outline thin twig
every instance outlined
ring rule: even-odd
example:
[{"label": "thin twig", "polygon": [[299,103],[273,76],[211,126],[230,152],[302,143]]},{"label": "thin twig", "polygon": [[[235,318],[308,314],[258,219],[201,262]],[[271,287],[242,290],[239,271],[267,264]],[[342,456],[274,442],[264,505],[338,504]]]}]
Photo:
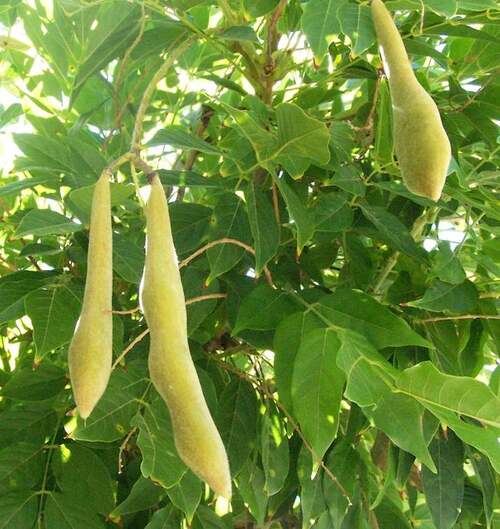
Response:
[{"label": "thin twig", "polygon": [[129,432],[122,443],[121,444],[119,449],[118,460],[118,474],[121,474],[123,469],[123,459],[122,457],[127,445],[131,438],[137,430],[137,426],[134,426]]},{"label": "thin twig", "polygon": [[360,127],[355,126],[351,123],[350,125],[352,129],[359,132],[370,131],[372,130],[374,123],[374,118],[377,104],[380,90],[381,80],[380,76],[376,79],[375,88],[372,101],[371,106],[364,125]]},{"label": "thin twig", "polygon": [[416,320],[416,323],[423,323],[444,321],[463,320],[472,320],[476,319],[493,320],[500,320],[500,315],[459,315],[455,316],[444,317],[438,317],[422,319]]},{"label": "thin twig", "polygon": [[[240,247],[244,249],[255,257],[256,253],[254,249],[250,246],[243,242],[236,239],[230,238],[222,238],[217,240],[209,242],[197,250],[195,252],[179,263],[179,269],[181,269],[189,264],[193,260],[204,253],[207,250],[220,244],[233,244]],[[269,285],[273,286],[272,276],[267,266],[264,266],[263,270],[266,279]]]},{"label": "thin twig", "polygon": [[[113,371],[121,362],[128,353],[139,343],[145,338],[149,332],[149,328],[147,328],[142,332],[135,338],[131,341],[115,361],[112,366]],[[212,299],[222,299],[227,297],[227,294],[221,293],[214,293],[212,294],[203,295],[189,299],[185,301],[186,306],[199,302]],[[136,312],[141,308],[137,307],[129,311],[113,311],[113,314],[128,314]]]},{"label": "thin twig", "polygon": [[112,366],[112,370],[114,370],[121,362],[126,355],[139,343],[149,334],[149,329],[146,329],[138,335],[123,351],[115,361]]},{"label": "thin twig", "polygon": [[215,294],[210,294],[202,295],[186,300],[185,303],[186,306],[199,302],[207,300],[216,299],[225,299],[227,296],[227,294],[221,293],[213,293]]},{"label": "thin twig", "polygon": [[281,235],[281,223],[279,205],[279,201],[277,189],[274,179],[272,182],[272,198],[274,213],[278,228],[279,232],[279,235]]},{"label": "thin twig", "polygon": [[139,311],[140,309],[140,307],[138,306],[134,308],[129,310],[117,311],[112,311],[112,314],[117,315],[126,315],[133,314]]}]

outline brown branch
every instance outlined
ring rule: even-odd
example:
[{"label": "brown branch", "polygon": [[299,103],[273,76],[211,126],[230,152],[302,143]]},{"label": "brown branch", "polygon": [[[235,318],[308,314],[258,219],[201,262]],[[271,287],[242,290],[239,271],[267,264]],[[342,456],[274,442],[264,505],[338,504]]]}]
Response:
[{"label": "brown branch", "polygon": [[263,86],[262,99],[265,103],[270,105],[272,102],[272,90],[275,79],[276,64],[273,55],[277,48],[279,37],[276,27],[278,21],[287,4],[287,0],[280,0],[269,21],[267,37],[265,50],[266,60],[263,70],[262,82]]},{"label": "brown branch", "polygon": [[[207,250],[220,244],[233,244],[240,247],[244,249],[255,257],[256,253],[254,249],[250,246],[245,243],[236,239],[230,238],[223,238],[218,240],[209,242],[197,250],[192,254],[182,261],[181,261],[179,265],[179,269],[181,269],[189,264],[193,260],[204,253]],[[266,279],[269,285],[273,286],[272,276],[267,266],[264,266],[263,270]]]},{"label": "brown branch", "polygon": [[138,335],[123,351],[115,361],[112,366],[112,370],[114,370],[120,363],[127,354],[139,343],[145,338],[149,332],[149,329],[146,329]]},{"label": "brown branch", "polygon": [[[149,332],[149,328],[147,328],[142,332],[135,338],[131,341],[115,361],[112,366],[112,370],[114,370],[131,350],[146,337]],[[186,306],[199,302],[212,299],[222,299],[227,297],[227,295],[223,293],[214,293],[210,294],[204,295],[189,299],[185,301]],[[129,311],[113,311],[113,314],[130,314],[138,311],[141,307],[137,307]]]},{"label": "brown branch", "polygon": [[119,311],[112,311],[112,314],[117,315],[126,315],[133,314],[139,311],[140,309],[140,307],[138,306],[134,308],[129,310]]},{"label": "brown branch", "polygon": [[423,323],[444,321],[463,320],[472,320],[476,319],[493,320],[500,320],[500,315],[474,315],[461,315],[445,317],[438,317],[423,319],[416,320],[417,323]]},{"label": "brown branch", "polygon": [[185,303],[186,306],[199,302],[207,300],[216,299],[225,299],[227,296],[227,294],[221,293],[215,293],[213,294],[208,294],[199,296],[186,300]]},{"label": "brown branch", "polygon": [[380,90],[381,81],[381,77],[379,76],[376,81],[375,88],[372,101],[368,115],[364,125],[360,127],[358,127],[350,123],[351,128],[356,131],[359,132],[371,131],[373,127],[374,123],[374,118]]},{"label": "brown branch", "polygon": [[119,448],[118,461],[118,474],[121,474],[123,469],[123,453],[125,450],[127,445],[131,438],[137,430],[138,429],[137,427],[133,427],[127,435],[124,440],[121,444]]}]

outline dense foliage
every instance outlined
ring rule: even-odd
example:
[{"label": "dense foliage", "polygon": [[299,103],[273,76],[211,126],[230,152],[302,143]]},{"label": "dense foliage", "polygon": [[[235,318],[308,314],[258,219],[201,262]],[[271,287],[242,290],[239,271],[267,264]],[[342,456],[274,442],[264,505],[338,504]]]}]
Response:
[{"label": "dense foliage", "polygon": [[[500,216],[497,181],[500,158],[496,120],[500,119],[498,62],[499,14],[495,0],[389,0],[419,79],[438,104],[453,148],[453,160],[442,198],[437,204],[406,191],[393,155],[390,95],[377,47],[368,3],[345,0],[133,0],[0,1],[2,97],[7,103],[0,110],[4,155],[17,148],[12,167],[4,162],[0,200],[0,529],[194,528],[439,529],[500,526],[500,369],[496,367],[500,329],[498,297]],[[234,483],[234,496],[229,513],[182,463],[175,451],[168,411],[149,383],[147,365],[148,335],[137,300],[144,259],[143,195],[152,171],[157,171],[170,196],[170,212],[188,306],[190,344],[206,398],[227,447]],[[94,182],[106,167],[113,169],[114,369],[106,394],[85,423],[75,415],[67,367],[67,350],[80,309],[85,275],[90,201]]]}]

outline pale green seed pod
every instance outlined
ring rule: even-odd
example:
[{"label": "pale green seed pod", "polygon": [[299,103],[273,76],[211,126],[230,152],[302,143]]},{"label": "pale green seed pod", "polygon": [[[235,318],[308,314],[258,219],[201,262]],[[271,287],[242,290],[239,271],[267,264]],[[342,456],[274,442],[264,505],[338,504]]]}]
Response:
[{"label": "pale green seed pod", "polygon": [[150,332],[149,370],[151,381],[168,406],[172,422],[176,447],[180,457],[193,472],[210,486],[215,493],[229,499],[231,495],[231,479],[227,455],[221,438],[208,409],[189,349],[187,333],[187,321],[184,294],[173,241],[166,197],[160,180],[155,176],[152,182],[150,195],[146,206],[147,236],[145,265],[141,288],[141,304]]},{"label": "pale green seed pod", "polygon": [[451,146],[443,126],[437,106],[431,97],[419,83],[413,71],[401,37],[389,12],[381,0],[371,0],[372,15],[384,64],[384,68],[389,80],[393,112],[395,150],[399,163],[403,180],[408,189],[418,195],[424,196],[436,201],[440,198],[451,158]]},{"label": "pale green seed pod", "polygon": [[111,372],[112,356],[112,233],[109,176],[105,172],[96,183],[93,195],[91,214],[85,290],[81,313],[69,349],[68,356],[71,385],[79,414],[84,419],[88,417],[106,389]]}]

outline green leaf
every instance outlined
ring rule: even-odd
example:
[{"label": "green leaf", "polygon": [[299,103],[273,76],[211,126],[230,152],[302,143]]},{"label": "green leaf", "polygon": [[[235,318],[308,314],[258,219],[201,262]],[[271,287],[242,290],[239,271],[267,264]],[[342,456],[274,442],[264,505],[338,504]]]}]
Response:
[{"label": "green leaf", "polygon": [[265,483],[264,472],[253,462],[248,459],[247,463],[239,473],[237,478],[238,490],[242,497],[250,512],[257,522],[257,526],[262,527],[264,523],[267,509],[268,497],[263,491]]},{"label": "green leaf", "polygon": [[224,103],[223,107],[234,120],[238,131],[242,134],[252,147],[259,163],[265,163],[271,160],[273,157],[272,153],[275,151],[277,140],[275,136],[258,123],[251,112],[239,110]]},{"label": "green leaf", "polygon": [[212,213],[212,209],[199,204],[189,203],[175,203],[169,206],[172,230],[175,247],[178,255],[182,255],[192,251],[200,246],[206,238]]},{"label": "green leaf", "polygon": [[274,180],[286,204],[290,218],[296,226],[297,234],[297,250],[300,255],[303,248],[312,237],[314,233],[314,224],[312,214],[308,211],[306,207],[299,198],[291,186],[287,181],[284,175],[280,176],[273,174]]},{"label": "green leaf", "polygon": [[24,529],[33,527],[37,516],[38,504],[38,498],[32,491],[21,491],[19,492],[10,492],[0,497],[0,529]]},{"label": "green leaf", "polygon": [[288,439],[281,422],[281,417],[276,414],[271,415],[269,411],[270,407],[267,414],[262,416],[261,446],[260,448],[265,480],[264,490],[267,495],[271,496],[279,492],[284,485],[289,471],[289,450]]},{"label": "green leaf", "polygon": [[245,329],[260,330],[274,330],[281,320],[292,313],[296,311],[297,307],[288,294],[273,289],[266,284],[260,284],[244,299],[240,307],[235,325],[232,333],[236,335],[241,331]]},{"label": "green leaf", "polygon": [[441,241],[438,246],[439,250],[434,257],[433,274],[444,282],[456,285],[463,283],[466,279],[466,275],[458,258],[451,250],[450,245],[447,241]]},{"label": "green leaf", "polygon": [[144,266],[144,245],[140,245],[135,241],[124,235],[114,233],[113,236],[113,270],[126,281],[133,284],[139,284],[141,279]]},{"label": "green leaf", "polygon": [[90,77],[99,71],[111,61],[129,47],[135,38],[139,28],[140,12],[136,5],[124,5],[119,2],[110,2],[101,5],[98,13],[99,23],[88,36],[88,47],[78,70],[73,86],[71,97],[73,102],[83,86]]},{"label": "green leaf", "polygon": [[278,325],[274,336],[273,349],[275,353],[274,364],[274,371],[280,400],[288,412],[292,414],[292,381],[295,359],[301,343],[304,337],[308,332],[324,325],[322,321],[310,311],[304,312],[297,312],[283,319]]},{"label": "green leaf", "polygon": [[227,385],[220,396],[220,403],[216,422],[227,452],[229,459],[232,477],[236,476],[242,468],[255,445],[257,414],[257,402],[255,391],[249,382],[238,378]]},{"label": "green leaf", "polygon": [[142,454],[141,470],[143,475],[167,488],[173,486],[180,481],[187,468],[180,458],[176,450],[170,416],[166,405],[159,395],[155,394],[151,402],[146,408],[143,415],[137,414],[131,424],[139,428],[139,433],[137,442]]},{"label": "green leaf", "polygon": [[217,34],[218,39],[233,41],[248,41],[258,43],[259,39],[252,28],[248,26],[233,26],[228,28]]},{"label": "green leaf", "polygon": [[34,291],[54,279],[57,274],[53,272],[44,272],[18,271],[0,278],[0,323],[2,323],[19,318],[25,314],[25,307],[24,302],[25,298],[30,292]]},{"label": "green leaf", "polygon": [[333,481],[329,475],[325,472],[323,478],[323,489],[325,501],[327,505],[331,521],[334,527],[340,527],[345,516],[349,502],[346,496],[346,492],[352,499],[355,490],[361,464],[360,454],[351,445],[344,442],[337,442],[328,453],[326,459],[326,466],[336,478],[337,482]]},{"label": "green leaf", "polygon": [[[74,213],[79,217],[82,222],[89,223],[92,202],[95,185],[88,185],[71,191],[67,197],[65,197],[65,201]],[[134,194],[135,190],[133,185],[120,183],[110,183],[110,201],[112,207],[122,205],[130,196]]]},{"label": "green leaf", "polygon": [[7,196],[13,194],[19,194],[22,190],[27,189],[31,189],[35,187],[35,186],[53,183],[55,184],[59,181],[51,176],[41,176],[37,177],[27,178],[6,184],[5,184],[0,187],[0,197]]},{"label": "green leaf", "polygon": [[464,492],[464,471],[463,466],[464,450],[462,442],[449,430],[445,437],[441,435],[434,439],[429,448],[437,469],[437,474],[431,473],[425,466],[422,473],[424,490],[428,507],[429,507],[436,529],[453,529],[461,510]]},{"label": "green leaf", "polygon": [[337,17],[343,33],[348,36],[354,45],[353,53],[360,54],[372,46],[376,41],[376,36],[374,27],[372,22],[370,6],[362,5],[356,5],[342,2],[337,9]]},{"label": "green leaf", "polygon": [[[218,280],[214,280],[208,286],[204,286],[205,272],[198,269],[191,265],[183,270],[181,277],[186,299],[191,299],[202,295],[220,293],[221,289]],[[216,308],[219,301],[215,299],[210,299],[187,305],[188,331],[188,336],[192,336],[204,321]]]},{"label": "green leaf", "polygon": [[330,127],[330,136],[331,138],[330,143],[334,156],[332,160],[335,167],[341,169],[340,164],[347,162],[352,163],[352,150],[356,147],[356,143],[353,128],[346,123],[339,121],[334,121]]},{"label": "green leaf", "polygon": [[392,121],[391,98],[387,80],[381,79],[380,83],[375,124],[374,158],[381,164],[393,163],[393,144]]},{"label": "green leaf", "polygon": [[174,505],[184,513],[189,525],[200,502],[202,494],[201,482],[191,471],[187,470],[178,482],[173,486],[167,489],[167,494]]},{"label": "green leaf", "polygon": [[353,212],[346,197],[338,193],[321,193],[318,198],[314,212],[315,214],[315,228],[316,232],[339,232],[344,231],[351,227],[353,220]]},{"label": "green leaf", "polygon": [[146,381],[135,367],[129,363],[127,372],[117,367],[112,373],[107,389],[90,416],[85,421],[78,417],[77,427],[72,434],[72,438],[83,441],[92,441],[111,442],[120,439],[125,436],[130,429],[131,418],[136,414],[140,404],[139,399],[142,395],[146,387]]},{"label": "green leaf", "polygon": [[[208,234],[209,241],[219,240],[225,238],[229,238],[238,240],[242,242],[247,242],[250,235],[247,216],[244,210],[244,202],[234,195],[224,194],[214,208]],[[245,250],[237,245],[229,243],[223,243],[215,246],[207,250],[207,255],[210,265],[210,275],[208,281],[212,280],[233,268],[243,257]]]},{"label": "green leaf", "polygon": [[148,146],[169,145],[177,149],[189,150],[193,150],[210,154],[220,154],[219,150],[200,138],[185,131],[183,127],[176,125],[171,125],[158,131],[152,139],[148,142]]},{"label": "green leaf", "polygon": [[420,300],[410,303],[413,306],[435,312],[444,312],[450,314],[462,314],[473,313],[477,308],[479,299],[477,291],[474,285],[471,281],[467,280],[459,284],[451,284],[437,281],[428,289]]},{"label": "green leaf", "polygon": [[279,230],[274,213],[272,205],[265,191],[259,188],[253,179],[246,187],[245,197],[246,199],[251,232],[254,240],[256,256],[256,273],[260,274],[267,262],[274,257],[277,251],[279,243]]},{"label": "green leaf", "polygon": [[382,207],[366,204],[360,204],[362,212],[367,219],[374,224],[380,234],[393,248],[402,252],[420,261],[425,261],[425,254],[421,248],[416,244],[407,228],[399,219]]},{"label": "green leaf", "polygon": [[37,357],[41,357],[46,353],[58,348],[67,343],[71,340],[80,311],[82,295],[82,289],[71,283],[62,283],[54,287],[39,289],[27,295],[25,299],[26,314],[30,317],[33,327],[34,340],[37,350]]},{"label": "green leaf", "polygon": [[412,526],[398,505],[389,499],[384,499],[382,502],[374,511],[379,524],[383,527],[389,527],[392,529],[412,529]]},{"label": "green leaf", "polygon": [[[75,503],[79,503],[84,499],[89,511],[104,514],[108,514],[114,506],[114,489],[110,474],[107,467],[96,453],[89,449],[72,442],[55,451],[52,456],[52,469],[58,485],[68,499],[72,498]],[[81,479],[89,472],[92,468],[92,480]]]},{"label": "green leaf", "polygon": [[426,361],[403,371],[397,380],[398,388],[419,401],[433,411],[435,409],[442,409],[446,412],[450,411],[473,419],[493,428],[500,428],[500,398],[495,395],[488,386],[477,380],[467,377],[446,375],[438,371],[431,362]]},{"label": "green leaf", "polygon": [[318,59],[322,59],[326,53],[330,42],[335,34],[340,33],[341,29],[337,18],[338,2],[319,0],[311,0],[305,5],[302,17],[302,28],[315,55]]},{"label": "green leaf", "polygon": [[165,490],[160,486],[149,479],[147,479],[141,475],[132,487],[128,496],[113,510],[112,515],[115,516],[120,516],[134,513],[145,510],[159,503],[160,499],[164,496]]},{"label": "green leaf", "polygon": [[17,103],[13,103],[8,107],[0,112],[0,129],[9,123],[16,120],[20,116],[23,114],[23,109],[21,104]]},{"label": "green leaf", "polygon": [[[22,160],[24,168],[33,167],[40,169],[47,170],[51,173],[56,172],[66,172],[73,173],[74,168],[72,163],[70,149],[63,143],[54,139],[35,134],[30,134],[25,133],[21,134],[14,134],[14,141],[28,159]],[[54,178],[53,173],[50,177]]]},{"label": "green leaf", "polygon": [[46,400],[55,396],[61,392],[66,384],[66,374],[64,370],[57,366],[47,361],[45,361],[35,369],[27,368],[17,369],[9,380],[4,386],[1,391],[2,396],[10,399],[24,401],[41,401]]},{"label": "green leaf", "polygon": [[[425,327],[435,346],[435,350],[431,352],[431,358],[436,367],[448,374],[457,375],[474,376],[477,371],[476,367],[478,363],[477,355],[481,353],[481,349],[478,345],[476,340],[477,330],[482,333],[482,326],[480,322],[459,320],[455,321],[430,321],[425,323]],[[470,342],[473,347],[473,351],[470,351],[468,345]],[[482,356],[479,361],[481,364]]]},{"label": "green leaf", "polygon": [[200,505],[196,512],[193,522],[192,529],[228,529],[231,527],[215,514],[213,510],[208,507],[204,505]]},{"label": "green leaf", "polygon": [[314,451],[314,463],[319,463],[328,448],[336,437],[339,426],[340,407],[345,380],[345,376],[342,370],[337,367],[337,353],[341,343],[335,332],[331,329],[320,329],[310,331],[303,338],[295,358],[291,390],[294,414],[300,425],[303,434]]},{"label": "green leaf", "polygon": [[[483,408],[485,408],[487,414],[493,416],[494,422],[498,423],[498,399],[488,387],[473,379],[465,377],[455,377],[440,374],[428,361],[404,371],[401,376],[404,391],[411,392],[412,396],[419,399],[443,424],[449,427],[466,443],[476,448],[488,457],[496,471],[500,473],[500,446],[498,442],[500,435],[500,428],[490,425],[482,426],[476,423],[464,420],[462,416],[485,422]],[[416,385],[425,385],[428,381],[435,387],[417,388]],[[470,402],[463,402],[463,395],[471,398]],[[442,391],[445,396],[440,396]]]},{"label": "green leaf", "polygon": [[320,300],[317,308],[328,320],[332,326],[350,329],[363,335],[379,349],[387,347],[399,347],[413,345],[424,347],[431,347],[430,343],[412,330],[406,322],[394,314],[386,307],[367,294],[357,291],[339,287],[333,294],[324,296]]},{"label": "green leaf", "polygon": [[307,529],[312,526],[312,521],[321,515],[327,508],[325,502],[325,498],[322,485],[323,481],[322,471],[321,470],[313,474],[313,463],[309,451],[302,445],[297,462],[297,474],[299,479],[302,517],[302,529]]},{"label": "green leaf", "polygon": [[165,186],[190,187],[200,187],[205,189],[216,188],[220,188],[225,186],[225,182],[221,178],[213,177],[206,177],[192,171],[187,171],[165,170],[162,169],[158,171],[161,182]]},{"label": "green leaf", "polygon": [[435,467],[427,448],[428,443],[434,432],[436,424],[424,424],[424,408],[411,397],[398,392],[395,382],[399,372],[388,363],[366,339],[355,333],[348,331],[343,331],[339,334],[342,344],[337,355],[337,362],[340,368],[345,372],[347,379],[347,386],[345,392],[345,396],[359,405],[367,416],[373,420],[376,426],[386,433],[395,444],[404,450],[413,454],[434,472]]},{"label": "green leaf", "polygon": [[45,509],[45,523],[47,527],[56,527],[59,529],[105,529],[104,523],[100,519],[92,510],[88,510],[85,505],[85,500],[83,497],[80,502],[75,502],[73,497],[69,496],[65,493],[51,492],[47,497]]},{"label": "green leaf", "polygon": [[150,521],[144,529],[176,529],[181,527],[181,516],[179,512],[172,505],[168,505],[167,507],[157,510],[153,515]]},{"label": "green leaf", "polygon": [[[287,158],[286,160],[304,159],[319,165],[324,165],[328,163],[330,159],[329,145],[330,137],[329,131],[324,123],[307,115],[299,106],[289,103],[282,103],[276,109],[276,115],[278,127],[278,149],[279,159]],[[300,176],[300,174],[294,173],[294,177]]]},{"label": "green leaf", "polygon": [[83,226],[72,221],[66,217],[56,212],[46,209],[35,209],[28,212],[21,220],[15,233],[15,237],[19,238],[28,235],[41,236],[73,233],[82,230]]},{"label": "green leaf", "polygon": [[478,476],[480,481],[487,528],[490,529],[494,513],[494,507],[497,497],[496,473],[495,472],[487,458],[478,452],[474,452],[471,457],[471,461],[473,465],[476,476]]},{"label": "green leaf", "polygon": [[2,445],[6,447],[19,441],[42,444],[48,436],[52,434],[56,426],[57,420],[57,416],[53,409],[46,404],[30,403],[29,404],[19,405],[6,411],[2,411],[0,425],[0,437],[2,440]]},{"label": "green leaf", "polygon": [[23,248],[19,254],[20,257],[34,256],[51,255],[56,255],[61,253],[62,249],[58,246],[52,244],[38,243],[30,243],[23,247]]},{"label": "green leaf", "polygon": [[43,473],[42,446],[38,444],[34,444],[25,442],[20,442],[4,448],[0,452],[0,493],[4,494],[10,491],[30,489],[42,481]]}]

